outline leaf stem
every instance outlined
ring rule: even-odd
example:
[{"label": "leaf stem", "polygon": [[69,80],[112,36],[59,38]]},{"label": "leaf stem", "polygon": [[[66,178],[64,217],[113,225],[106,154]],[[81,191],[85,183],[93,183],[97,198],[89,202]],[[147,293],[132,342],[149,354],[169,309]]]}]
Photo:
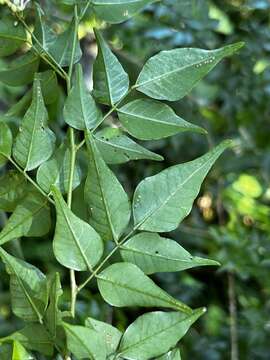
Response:
[{"label": "leaf stem", "polygon": [[[75,138],[74,129],[71,127],[69,127],[70,137],[70,150],[71,154],[70,163],[70,169],[68,186],[67,203],[68,206],[71,210],[72,204],[73,186],[74,176],[76,161],[77,148],[75,144]],[[75,52],[76,45],[78,34],[78,26],[79,22],[78,17],[77,5],[75,5],[74,8],[75,27],[72,45],[72,49],[71,53],[69,69],[68,74],[66,79],[67,85],[67,92],[69,95],[71,88],[71,80],[73,71],[73,67]],[[70,269],[71,298],[71,302],[70,311],[73,318],[75,317],[76,307],[77,291],[77,287],[75,273],[74,269]]]},{"label": "leaf stem", "polygon": [[47,198],[50,203],[54,205],[54,202],[52,198],[43,190],[42,189],[27,173],[27,172],[20,167],[11,157],[8,157],[8,159],[13,166],[22,174],[23,174],[26,179],[40,192],[43,196]]}]

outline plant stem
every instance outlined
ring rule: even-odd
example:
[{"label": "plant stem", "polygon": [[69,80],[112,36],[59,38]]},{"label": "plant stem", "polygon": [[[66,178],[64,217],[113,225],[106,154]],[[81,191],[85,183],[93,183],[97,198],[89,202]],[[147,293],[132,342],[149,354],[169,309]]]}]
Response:
[{"label": "plant stem", "polygon": [[48,201],[54,205],[54,202],[46,192],[42,190],[42,188],[28,175],[26,171],[21,168],[11,157],[8,157],[8,159],[13,166],[22,174],[23,174],[26,179],[39,191],[42,195],[48,199]]},{"label": "plant stem", "polygon": [[[70,133],[70,150],[71,154],[70,163],[70,169],[68,185],[67,206],[71,209],[72,205],[73,185],[76,160],[77,149],[75,143],[75,136],[73,128],[69,127]],[[71,84],[71,80],[73,71],[73,67],[75,52],[76,45],[78,34],[78,20],[77,5],[75,5],[74,8],[75,27],[73,39],[71,55],[69,69],[67,79],[66,78],[67,84],[67,93],[70,94]],[[70,269],[71,298],[71,304],[70,308],[71,316],[75,318],[77,291],[77,287],[75,273],[74,269]]]},{"label": "plant stem", "polygon": [[235,279],[233,272],[229,272],[228,275],[228,291],[229,301],[230,323],[230,327],[231,349],[231,360],[238,360],[239,358],[238,340],[237,321],[237,311],[236,300]]}]

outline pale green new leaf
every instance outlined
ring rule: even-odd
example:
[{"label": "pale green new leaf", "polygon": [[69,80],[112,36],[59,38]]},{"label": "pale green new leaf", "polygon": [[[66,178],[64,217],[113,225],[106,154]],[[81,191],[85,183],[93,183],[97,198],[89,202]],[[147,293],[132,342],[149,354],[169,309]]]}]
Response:
[{"label": "pale green new leaf", "polygon": [[167,51],[163,51],[148,60],[142,70],[136,82],[136,89],[141,92],[153,98],[163,100],[175,101],[180,99],[190,92],[194,86],[224,58],[233,54],[245,44],[240,42],[219,49],[211,50],[205,50],[193,48],[187,48],[175,49]]},{"label": "pale green new leaf", "polygon": [[54,344],[48,333],[43,325],[33,323],[26,326],[22,329],[1,340],[5,342],[15,341],[19,341],[24,347],[30,350],[36,351],[52,358],[53,353],[54,349]]},{"label": "pale green new leaf", "polygon": [[119,23],[127,20],[138,12],[142,10],[145,6],[152,3],[157,0],[98,0],[92,0],[92,6],[94,11],[100,19],[110,23]]},{"label": "pale green new leaf", "polygon": [[5,69],[0,71],[0,81],[7,85],[12,86],[20,86],[28,84],[32,82],[39,65],[39,57],[30,51],[25,54],[11,62],[9,66]]},{"label": "pale green new leaf", "polygon": [[107,127],[95,134],[96,143],[99,150],[102,156],[106,163],[111,164],[120,164],[125,163],[131,160],[136,160],[145,159],[157,161],[162,161],[163,157],[148,150],[135,142],[127,136],[118,128],[113,128]]},{"label": "pale green new leaf", "polygon": [[48,115],[43,98],[40,85],[40,81],[36,78],[34,83],[32,104],[23,118],[20,130],[15,140],[13,151],[13,155],[17,163],[23,168],[28,171],[36,168],[45,161],[49,159],[53,152],[55,143],[55,134],[47,127]]},{"label": "pale green new leaf", "polygon": [[182,132],[191,131],[201,133],[206,133],[206,131],[200,127],[187,122],[175,114],[173,110],[168,105],[149,99],[139,99],[128,103],[119,109],[118,110],[119,120],[127,131],[133,136],[142,140],[152,140],[164,138]]},{"label": "pale green new leaf", "polygon": [[102,121],[102,112],[97,106],[93,98],[85,85],[81,65],[78,64],[76,67],[76,73],[75,82],[66,100],[63,112],[65,121],[66,123],[76,129],[81,130],[90,130]]},{"label": "pale green new leaf", "polygon": [[179,349],[175,349],[173,350],[168,352],[168,353],[161,356],[156,359],[157,360],[181,360],[181,356],[180,351]]},{"label": "pale green new leaf", "polygon": [[113,306],[120,307],[132,306],[155,307],[162,307],[175,309],[189,314],[193,311],[188,306],[175,299],[160,288],[135,265],[130,263],[117,263],[110,266],[97,275],[98,287],[102,296],[106,302]]},{"label": "pale green new leaf", "polygon": [[130,215],[130,205],[128,197],[119,181],[103,160],[98,150],[92,135],[89,132],[86,136],[87,145],[89,157],[88,168],[88,173],[85,186],[85,199],[90,209],[91,213],[90,223],[98,232],[104,240],[113,240],[117,241],[129,223]]},{"label": "pale green new leaf", "polygon": [[7,161],[11,154],[12,144],[12,135],[11,131],[8,126],[8,125],[3,122],[0,122],[0,166],[4,165]]},{"label": "pale green new leaf", "polygon": [[129,326],[124,334],[120,344],[119,352],[119,356],[132,360],[134,359],[147,360],[163,354],[176,345],[179,340],[186,334],[190,327],[201,315],[205,313],[205,309],[199,309],[194,311],[190,314],[186,314],[175,312],[153,312],[145,314],[139,317]]},{"label": "pale green new leaf", "polygon": [[20,48],[23,43],[26,42],[27,38],[26,32],[22,24],[18,23],[15,26],[15,22],[13,17],[5,15],[5,17],[0,19],[0,57],[12,55],[16,50]]},{"label": "pale green new leaf", "polygon": [[[47,161],[40,166],[37,172],[37,181],[39,185],[45,192],[49,193],[51,190],[51,186],[54,185],[59,188],[62,193],[66,193],[68,192],[71,161],[71,155],[70,148],[64,142],[56,151],[52,157]],[[73,180],[73,190],[79,186],[81,182],[82,176],[82,172],[78,162],[75,165]]]},{"label": "pale green new leaf", "polygon": [[116,56],[112,52],[99,32],[95,29],[95,34],[98,45],[98,55],[94,63],[93,72],[94,89],[93,94],[98,101],[105,104],[113,105],[123,98],[128,91],[129,87],[129,78]]},{"label": "pale green new leaf", "polygon": [[26,194],[27,184],[26,178],[21,174],[13,170],[9,170],[3,174],[0,178],[0,209],[7,212],[11,212],[15,210],[15,209],[18,204]]},{"label": "pale green new leaf", "polygon": [[225,141],[203,156],[192,161],[171,167],[151,177],[144,179],[138,186],[134,194],[133,209],[135,228],[153,232],[168,232],[176,229],[181,221],[190,213],[194,201],[199,193],[202,182],[213,165],[218,158],[231,143],[230,141]]},{"label": "pale green new leaf", "polygon": [[64,323],[64,328],[66,333],[67,339],[67,345],[68,349],[78,360],[82,359],[99,360],[106,360],[106,345],[101,334],[87,327],[79,326],[75,326]]},{"label": "pale green new leaf", "polygon": [[91,270],[99,261],[103,253],[103,243],[98,233],[88,224],[79,218],[69,209],[62,196],[58,188],[53,185],[52,190],[55,201],[57,215],[57,219],[55,233],[53,241],[53,247],[54,253],[58,261],[65,267],[79,271]]},{"label": "pale green new leaf", "polygon": [[13,345],[12,360],[34,360],[34,357],[26,351],[26,349],[22,346],[20,342],[14,340]]},{"label": "pale green new leaf", "polygon": [[0,256],[5,264],[10,277],[10,283],[11,303],[12,309],[15,315],[21,318],[25,321],[37,322],[41,323],[48,300],[46,278],[42,272],[32,265],[10,255],[0,247]]},{"label": "pale green new leaf", "polygon": [[49,280],[49,304],[47,309],[46,310],[44,318],[48,329],[52,338],[55,339],[57,331],[57,326],[60,324],[61,320],[61,313],[58,307],[59,298],[61,297],[63,293],[61,285],[59,273],[55,273]]},{"label": "pale green new leaf", "polygon": [[[73,41],[75,30],[75,20],[73,19],[68,27],[64,32],[57,36],[53,42],[49,46],[49,52],[50,54],[58,64],[58,65],[62,67],[69,66],[70,64],[72,53]],[[74,59],[74,63],[76,63],[81,59],[82,54],[79,41],[77,36],[76,42]]]},{"label": "pale green new leaf", "polygon": [[23,236],[28,237],[39,237],[47,234],[50,229],[51,224],[50,213],[50,208],[47,202],[47,200],[38,193],[29,193],[27,197],[22,200],[17,206],[0,233],[0,243],[1,245],[9,241]]},{"label": "pale green new leaf", "polygon": [[199,266],[220,265],[215,261],[198,257],[194,257],[176,242],[170,239],[160,237],[158,234],[144,232],[133,237],[121,247],[121,254],[125,262],[135,263],[145,274],[152,274],[158,272],[170,272],[181,271]]},{"label": "pale green new leaf", "polygon": [[122,332],[113,326],[104,322],[96,320],[92,318],[87,318],[85,322],[85,326],[89,327],[90,329],[94,330],[99,333],[102,337],[106,345],[106,352],[108,356],[116,351],[122,336]]}]

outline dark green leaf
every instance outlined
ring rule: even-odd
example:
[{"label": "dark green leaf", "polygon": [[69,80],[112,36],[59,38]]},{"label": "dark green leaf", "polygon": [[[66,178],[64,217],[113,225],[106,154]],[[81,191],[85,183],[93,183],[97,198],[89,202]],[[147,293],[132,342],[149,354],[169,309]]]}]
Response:
[{"label": "dark green leaf", "polygon": [[21,24],[17,22],[14,18],[10,16],[6,16],[0,20],[0,57],[12,55],[16,50],[20,48],[23,43],[26,42],[27,38],[26,32]]},{"label": "dark green leaf", "polygon": [[136,85],[137,90],[153,98],[163,100],[175,101],[180,99],[190,92],[195,85],[225,57],[231,55],[241,48],[244,44],[241,42],[235,44],[229,45],[219,49],[209,51],[200,49],[190,48],[185,48],[163,51],[148,60],[141,72],[138,78]]},{"label": "dark green leaf", "polygon": [[41,323],[48,299],[46,278],[40,270],[30,264],[27,263],[10,255],[1,248],[0,249],[0,255],[10,276],[10,281],[11,303],[14,314],[26,321],[40,322]]},{"label": "dark green leaf", "polygon": [[42,53],[44,52],[44,48],[47,52],[48,51],[51,44],[56,41],[56,34],[54,34],[50,27],[46,24],[46,20],[44,19],[44,15],[43,11],[40,6],[37,2],[34,3],[35,7],[35,10],[36,14],[35,18],[36,22],[35,21],[34,35],[40,44],[40,46],[33,38],[34,46]]},{"label": "dark green leaf", "polygon": [[32,82],[39,65],[39,59],[36,55],[29,51],[29,52],[15,60],[11,62],[8,68],[0,71],[0,81],[7,85],[12,86],[20,86],[28,84]]},{"label": "dark green leaf", "polygon": [[160,288],[135,265],[130,263],[117,263],[110,266],[97,275],[99,289],[101,294],[105,301],[114,306],[119,307],[132,306],[155,307],[163,307],[175,309],[191,314],[192,310],[188,306],[168,295],[165,291]]},{"label": "dark green leaf", "polygon": [[33,170],[48,159],[53,153],[55,141],[55,134],[47,127],[48,114],[44,104],[39,80],[35,78],[32,103],[30,107],[23,118],[21,127],[19,133],[16,138],[13,150],[13,155],[17,163],[26,170]]},{"label": "dark green leaf", "polygon": [[191,326],[199,317],[205,313],[205,309],[199,309],[194,311],[190,315],[176,312],[154,312],[145,314],[136,319],[135,322],[130,325],[124,334],[119,349],[119,355],[127,359],[134,359],[147,360],[156,356],[163,354],[176,345],[179,340],[184,336]]},{"label": "dark green leaf", "polygon": [[128,76],[124,70],[122,66],[116,57],[112,52],[99,32],[95,29],[95,34],[98,45],[98,55],[94,63],[94,71],[93,75],[94,87],[94,91],[93,93],[99,102],[106,104],[113,105],[123,98],[128,91],[129,87],[129,80]]},{"label": "dark green leaf", "polygon": [[140,99],[131,102],[118,109],[119,119],[127,131],[133,136],[142,140],[152,140],[164,138],[181,132],[190,131],[202,133],[206,133],[205,130],[184,120],[176,115],[172,109],[167,105],[150,99]]},{"label": "dark green leaf", "polygon": [[8,126],[4,122],[0,122],[0,166],[4,165],[7,162],[7,158],[11,156],[12,142],[12,134]]},{"label": "dark green leaf", "polygon": [[127,20],[135,14],[141,10],[147,5],[152,3],[157,0],[116,0],[118,1],[110,0],[111,1],[105,0],[92,0],[92,6],[96,14],[103,20],[110,23],[119,23]]},{"label": "dark green leaf", "polygon": [[0,178],[0,209],[7,212],[11,212],[15,210],[16,207],[21,200],[25,196],[27,187],[27,182],[24,176],[16,171],[10,170],[2,175]]},{"label": "dark green leaf", "polygon": [[0,244],[3,244],[13,239],[24,236],[27,237],[38,237],[47,234],[49,230],[51,225],[50,216],[50,209],[46,199],[37,193],[30,193],[27,197],[20,202],[13,213],[9,218],[5,226],[0,234]]},{"label": "dark green leaf", "polygon": [[[49,52],[54,59],[58,64],[58,65],[62,67],[69,66],[70,64],[72,53],[73,40],[75,29],[75,23],[74,19],[73,19],[66,31],[57,36],[54,42],[49,45]],[[76,43],[74,61],[76,64],[80,59],[82,55],[78,38],[77,37]]]},{"label": "dark green leaf", "polygon": [[81,65],[76,65],[76,74],[75,83],[70,92],[66,100],[64,108],[64,116],[65,122],[74,128],[80,130],[84,130],[91,129],[101,122],[102,118],[102,114],[100,110],[97,106],[95,102],[87,88],[84,82],[82,70]]},{"label": "dark green leaf", "polygon": [[67,337],[67,341],[68,349],[75,355],[78,360],[86,358],[92,360],[106,360],[106,345],[104,341],[102,336],[97,332],[87,327],[77,326],[73,326],[65,323],[64,327]]},{"label": "dark green leaf", "polygon": [[108,127],[98,132],[95,136],[97,146],[102,156],[106,163],[111,164],[120,164],[125,163],[131,160],[147,159],[152,160],[158,161],[162,161],[163,157],[148,150],[138,144],[124,134],[120,129]]},{"label": "dark green leaf", "polygon": [[147,178],[140,183],[135,191],[133,203],[133,210],[135,225],[137,229],[155,232],[167,232],[176,229],[181,221],[190,213],[193,203],[199,193],[202,182],[213,165],[218,158],[231,143],[230,141],[225,141],[203,156],[190,162],[171,167],[154,176]]},{"label": "dark green leaf", "polygon": [[219,265],[216,261],[205,259],[198,257],[192,257],[190,253],[188,252],[175,241],[161,237],[157,234],[149,233],[140,233],[132,238],[121,247],[121,255],[126,262],[134,263],[136,265],[147,274],[151,274],[157,272],[168,272],[181,271],[200,266]]},{"label": "dark green leaf", "polygon": [[129,223],[130,215],[130,206],[128,197],[118,180],[103,160],[97,148],[94,139],[90,133],[86,136],[89,157],[88,174],[85,186],[85,199],[91,211],[91,217],[90,222],[93,227],[97,230],[104,240],[113,240],[117,241]]},{"label": "dark green leaf", "polygon": [[[71,162],[70,157],[71,156],[70,149],[64,142],[56,151],[51,159],[44,163],[40,166],[37,172],[37,181],[39,185],[45,192],[49,193],[51,190],[51,186],[54,185],[58,187],[62,193],[67,193],[69,185],[70,166]],[[73,190],[80,185],[82,174],[80,167],[78,163],[76,163],[75,168],[73,180]]]},{"label": "dark green leaf", "polygon": [[52,190],[56,205],[57,219],[55,233],[53,241],[53,247],[54,253],[58,261],[63,265],[71,269],[82,271],[91,270],[99,261],[103,253],[103,243],[98,233],[88,224],[73,214],[71,210],[67,206],[59,190],[53,185]]}]

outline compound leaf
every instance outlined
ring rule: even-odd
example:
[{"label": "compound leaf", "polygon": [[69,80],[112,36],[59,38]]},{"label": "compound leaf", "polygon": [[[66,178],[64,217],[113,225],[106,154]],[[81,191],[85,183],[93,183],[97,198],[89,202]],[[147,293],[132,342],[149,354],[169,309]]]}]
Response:
[{"label": "compound leaf", "polygon": [[147,274],[152,274],[156,272],[168,272],[181,271],[200,266],[219,265],[216,261],[205,259],[198,257],[194,257],[176,242],[170,239],[160,237],[158,234],[144,232],[133,237],[121,247],[121,255],[126,262],[134,263],[136,265]]},{"label": "compound leaf", "polygon": [[1,245],[9,241],[22,236],[29,237],[39,237],[47,234],[49,230],[51,225],[50,214],[50,209],[46,199],[37,193],[31,193],[18,204],[13,213],[9,218],[3,229],[0,234],[0,243]]},{"label": "compound leaf", "polygon": [[76,129],[81,130],[85,130],[94,128],[97,124],[101,122],[102,118],[102,114],[100,110],[96,105],[95,101],[86,87],[83,76],[81,65],[76,65],[76,76],[74,85],[71,90],[66,100],[64,108],[64,118],[66,123]]},{"label": "compound leaf", "polygon": [[125,163],[131,160],[147,159],[157,161],[162,161],[163,157],[148,150],[135,142],[123,133],[120,129],[108,127],[98,132],[95,136],[97,146],[102,156],[106,163],[111,164],[120,164]]},{"label": "compound leaf", "polygon": [[141,92],[153,98],[163,100],[176,101],[182,98],[191,91],[193,87],[225,57],[230,56],[242,47],[245,43],[239,42],[219,49],[211,50],[206,50],[191,48],[185,48],[163,51],[148,60],[142,70],[136,82],[136,89]]},{"label": "compound leaf", "polygon": [[103,243],[98,233],[88,224],[79,218],[69,209],[62,196],[58,188],[52,185],[52,191],[55,201],[57,215],[57,219],[55,233],[53,241],[53,247],[54,253],[58,261],[65,267],[79,271],[91,270],[99,261],[103,253]]},{"label": "compound leaf", "polygon": [[90,224],[97,230],[104,240],[113,240],[117,241],[125,229],[129,222],[130,216],[130,206],[128,197],[123,188],[113,173],[108,167],[102,158],[98,150],[94,140],[91,134],[87,132],[86,139],[89,157],[88,174],[85,186],[85,198],[91,212]]},{"label": "compound leaf", "polygon": [[37,322],[42,323],[44,313],[48,300],[46,278],[42,272],[32,265],[10,255],[0,247],[0,256],[5,264],[10,277],[10,288],[12,309],[15,315],[26,321]]},{"label": "compound leaf", "polygon": [[156,356],[163,354],[176,345],[179,340],[184,336],[191,326],[205,311],[205,309],[194,310],[190,315],[176,312],[153,312],[145,314],[137,318],[127,329],[122,338],[118,354],[126,359],[134,359],[147,360]]},{"label": "compound leaf", "polygon": [[175,309],[189,314],[193,311],[188,306],[177,300],[172,297],[159,287],[135,265],[130,263],[115,263],[107,268],[99,274],[97,275],[99,291],[106,302],[113,306],[119,307],[132,306],[155,307],[163,307]]},{"label": "compound leaf", "polygon": [[194,201],[199,193],[201,185],[204,179],[214,163],[223,152],[231,143],[230,141],[225,141],[203,156],[187,163],[173,166],[151,177],[144,179],[138,186],[134,194],[133,209],[135,228],[155,232],[168,232],[176,229],[181,221],[190,213]]},{"label": "compound leaf", "polygon": [[181,132],[190,131],[202,133],[206,133],[206,131],[198,126],[189,123],[177,116],[174,112],[168,105],[149,99],[139,99],[128,103],[119,109],[118,110],[119,120],[127,131],[133,136],[142,140],[155,140],[171,136]]},{"label": "compound leaf", "polygon": [[127,74],[120,63],[117,58],[112,52],[99,32],[95,29],[95,34],[98,45],[98,55],[94,63],[94,71],[93,76],[94,86],[94,90],[93,94],[98,101],[105,104],[113,105],[123,98],[128,91],[129,87],[129,79]]},{"label": "compound leaf", "polygon": [[40,81],[36,78],[34,82],[33,97],[31,105],[23,118],[20,130],[15,140],[13,151],[13,155],[18,164],[26,170],[28,171],[36,168],[50,157],[53,153],[55,141],[55,134],[47,127],[48,115],[43,98],[40,85]]}]

